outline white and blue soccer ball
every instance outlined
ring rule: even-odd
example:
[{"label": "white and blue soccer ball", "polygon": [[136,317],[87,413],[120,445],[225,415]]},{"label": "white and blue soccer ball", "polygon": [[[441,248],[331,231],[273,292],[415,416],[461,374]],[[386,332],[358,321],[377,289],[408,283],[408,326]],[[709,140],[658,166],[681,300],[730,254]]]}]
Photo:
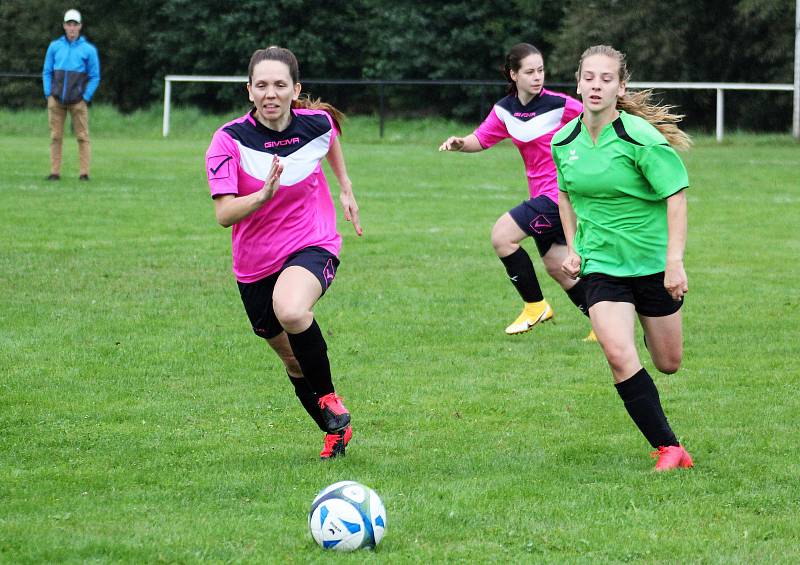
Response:
[{"label": "white and blue soccer ball", "polygon": [[340,551],[352,551],[362,548],[375,548],[383,537],[387,523],[386,512],[380,497],[371,489],[355,481],[340,481],[325,488],[317,495],[312,504],[308,519],[310,532],[313,538],[322,548]]}]

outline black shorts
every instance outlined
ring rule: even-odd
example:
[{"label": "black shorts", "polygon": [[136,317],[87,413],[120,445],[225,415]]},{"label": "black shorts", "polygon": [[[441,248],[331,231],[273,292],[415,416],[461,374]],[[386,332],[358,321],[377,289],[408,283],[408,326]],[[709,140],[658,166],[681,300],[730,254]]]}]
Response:
[{"label": "black shorts", "polygon": [[544,256],[553,244],[567,245],[561,222],[558,205],[545,195],[525,201],[508,212],[521,229],[535,240],[540,256]]},{"label": "black shorts", "polygon": [[323,295],[334,280],[339,261],[336,256],[324,249],[312,246],[298,251],[289,256],[279,271],[252,283],[237,282],[241,298],[254,332],[261,338],[270,339],[280,334],[283,330],[274,312],[272,298],[275,285],[281,273],[290,266],[300,266],[312,273],[320,281]]},{"label": "black shorts", "polygon": [[654,274],[636,277],[618,277],[597,273],[592,273],[581,277],[586,289],[587,309],[601,301],[626,302],[634,304],[637,313],[649,317],[661,317],[670,315],[678,311],[683,303],[683,299],[677,301],[673,299],[664,287],[664,271]]}]

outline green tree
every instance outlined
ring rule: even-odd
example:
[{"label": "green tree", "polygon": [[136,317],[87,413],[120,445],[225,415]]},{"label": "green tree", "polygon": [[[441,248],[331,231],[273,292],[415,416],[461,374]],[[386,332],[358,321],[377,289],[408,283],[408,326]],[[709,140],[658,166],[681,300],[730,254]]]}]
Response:
[{"label": "green tree", "polygon": [[[791,82],[793,24],[785,15],[793,13],[793,0],[741,0],[734,2],[719,0],[660,2],[656,0],[594,0],[588,1],[569,0],[566,5],[567,15],[553,37],[554,51],[550,61],[551,69],[560,74],[574,73],[581,53],[586,47],[596,44],[609,44],[626,53],[633,80],[640,81],[747,82]],[[729,125],[755,129],[787,129],[791,113],[790,98],[776,93],[747,92],[743,94],[731,93],[726,94],[726,121]],[[686,123],[692,127],[713,128],[715,91],[669,91],[662,94],[665,101],[679,105],[681,111],[687,114]]]},{"label": "green tree", "polygon": [[[514,44],[523,41],[547,48],[544,31],[539,25],[544,3],[531,0],[523,2],[493,3],[466,1],[441,4],[403,0],[397,1],[375,0],[364,72],[366,77],[386,79],[446,79],[503,80],[501,72],[506,51]],[[393,88],[390,104],[393,109],[414,110],[425,113],[433,112],[474,119],[480,99],[491,93],[492,99],[501,96],[504,89],[469,86],[447,88],[421,86],[405,89]]]},{"label": "green tree", "polygon": [[[122,4],[114,0],[81,0],[79,7],[85,18],[83,33],[99,48],[103,81],[94,100],[109,102],[127,112],[162,101],[165,74],[244,75],[253,50],[275,44],[290,48],[300,60],[301,79],[453,79],[503,80],[500,71],[507,49],[521,40],[538,46],[544,52],[549,84],[570,83],[563,91],[571,91],[578,59],[586,46],[608,42],[626,53],[635,81],[672,81],[791,82],[793,53],[793,0],[676,0],[666,3],[655,0],[514,0],[496,4],[473,0],[433,3],[410,0],[332,0],[324,3],[295,0],[145,0]],[[47,43],[62,34],[61,21],[65,10],[73,5],[65,0],[1,0],[0,15],[9,30],[0,36],[0,72],[40,73]],[[444,115],[476,120],[486,113],[489,104],[504,94],[504,88],[467,86],[443,87],[386,87],[388,109],[393,112]],[[782,93],[727,93],[725,114],[728,124],[753,129],[788,129],[792,98]],[[247,107],[243,85],[182,83],[173,90],[174,101],[216,111]],[[347,111],[368,112],[375,110],[376,89],[306,83],[304,90],[329,101]],[[679,104],[690,126],[713,128],[714,91],[669,91],[662,94],[666,101]],[[0,98],[6,107],[44,105],[38,77],[19,79],[0,78]]]},{"label": "green tree", "polygon": [[0,78],[0,98],[4,106],[14,108],[39,105],[43,108],[46,106],[40,77],[47,47],[51,41],[64,33],[62,25],[64,12],[63,2],[56,0],[50,1],[26,2],[19,0],[3,0],[0,4],[0,21],[6,22],[6,32],[0,35],[0,71],[9,73],[34,74],[38,76],[27,78]]},{"label": "green tree", "polygon": [[[363,17],[366,7],[362,1],[335,1],[315,4],[282,0],[267,1],[249,0],[233,3],[222,13],[219,9],[219,3],[211,0],[171,0],[162,3],[156,14],[158,22],[146,44],[147,56],[153,63],[160,78],[167,74],[246,75],[250,55],[257,49],[276,44],[291,49],[300,61],[301,78],[361,78],[363,62],[362,44],[368,19]],[[219,87],[214,91],[204,84],[183,84],[176,93],[176,100],[217,109],[246,104],[247,100],[241,85]],[[219,14],[215,17],[207,17],[211,13]]]}]

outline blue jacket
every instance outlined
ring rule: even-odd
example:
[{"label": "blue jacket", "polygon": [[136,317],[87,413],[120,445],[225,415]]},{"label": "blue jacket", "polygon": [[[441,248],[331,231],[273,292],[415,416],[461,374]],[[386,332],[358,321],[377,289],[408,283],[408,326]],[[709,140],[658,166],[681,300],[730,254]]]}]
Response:
[{"label": "blue jacket", "polygon": [[65,35],[50,43],[46,53],[42,74],[44,95],[48,97],[52,94],[63,104],[70,104],[78,102],[82,99],[89,103],[100,81],[100,66],[97,50],[94,45],[81,36],[71,43]]}]

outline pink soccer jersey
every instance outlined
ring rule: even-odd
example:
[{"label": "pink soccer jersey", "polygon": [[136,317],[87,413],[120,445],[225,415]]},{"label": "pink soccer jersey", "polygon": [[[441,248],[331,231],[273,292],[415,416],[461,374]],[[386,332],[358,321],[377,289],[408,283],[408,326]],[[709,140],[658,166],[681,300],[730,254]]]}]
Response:
[{"label": "pink soccer jersey", "polygon": [[519,150],[525,165],[530,197],[534,198],[544,195],[558,203],[558,189],[556,168],[551,155],[550,142],[554,134],[568,122],[580,114],[582,110],[582,103],[568,96],[543,89],[540,94],[533,99],[526,105],[522,105],[516,95],[509,95],[499,101],[474,133],[483,148],[489,148],[502,140],[510,137]]},{"label": "pink soccer jersey", "polygon": [[281,132],[273,131],[256,121],[250,113],[224,125],[216,131],[206,154],[206,171],[212,197],[229,194],[244,196],[262,189],[270,169],[273,156],[277,154],[284,168],[280,180],[280,186],[274,197],[259,210],[232,226],[232,245],[233,271],[237,280],[246,283],[254,282],[278,271],[290,254],[310,246],[319,246],[338,256],[342,240],[336,229],[336,212],[321,164],[338,134],[330,116],[322,110],[292,109],[292,121],[287,129]]}]

